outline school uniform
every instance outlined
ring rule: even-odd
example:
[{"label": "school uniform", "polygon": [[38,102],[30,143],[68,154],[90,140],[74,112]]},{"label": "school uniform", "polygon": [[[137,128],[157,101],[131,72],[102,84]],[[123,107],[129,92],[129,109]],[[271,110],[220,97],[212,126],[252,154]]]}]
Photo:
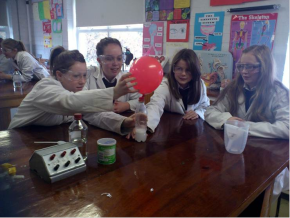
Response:
[{"label": "school uniform", "polygon": [[49,76],[50,75],[48,71],[41,65],[38,62],[35,58],[31,56],[28,52],[24,51],[18,51],[13,61],[14,68],[18,69],[21,73],[21,80],[24,82],[28,82],[32,80],[33,79],[37,80],[41,80],[41,79]]},{"label": "school uniform", "polygon": [[193,110],[198,114],[200,118],[204,119],[204,113],[206,109],[209,105],[209,100],[206,91],[206,87],[203,81],[201,79],[201,94],[199,102],[195,104],[191,105],[187,105],[187,109],[182,99],[176,99],[170,92],[168,79],[165,77],[159,87],[155,90],[153,95],[150,99],[150,102],[146,105],[147,111],[148,120],[147,125],[150,131],[154,132],[159,123],[161,117],[164,111],[164,110],[175,113],[184,114],[188,111]]},{"label": "school uniform", "polygon": [[28,95],[24,99],[18,109],[9,126],[9,129],[25,126],[32,125],[52,126],[73,121],[73,113],[89,113],[107,111],[111,111],[113,108],[113,99],[114,91],[112,87],[101,91],[99,90],[82,91],[74,93],[67,90],[63,87],[61,83],[52,77],[48,77],[43,79],[36,84]]},{"label": "school uniform", "polygon": [[[121,115],[113,112],[100,112],[102,113],[86,114],[84,118],[89,124],[94,125],[103,129],[110,131],[115,132],[121,135],[126,135],[131,131],[128,129],[120,129],[123,122],[127,117]],[[88,69],[88,73],[89,77],[88,76],[87,82],[83,90],[106,89],[110,87],[115,87],[118,81],[124,73],[120,72],[113,81],[109,82],[102,72],[99,68],[91,65]],[[129,93],[117,99],[117,100],[123,102],[128,102],[131,110],[135,110],[138,103],[139,93]]]},{"label": "school uniform", "polygon": [[[89,78],[88,76],[87,82],[85,86],[84,90],[101,89],[105,89],[107,88],[105,84],[105,81],[108,85],[109,81],[105,78],[104,74],[100,68],[95,66],[89,66],[88,68],[88,72]],[[118,101],[123,102],[128,102],[130,106],[130,110],[135,111],[140,95],[139,93],[129,93],[117,99]],[[122,76],[122,75],[126,74],[124,72],[120,72],[115,78],[115,79],[112,81],[115,87],[116,84]]]},{"label": "school uniform", "polygon": [[7,59],[4,54],[0,54],[0,72],[3,72],[7,74],[12,74],[14,71],[12,60],[9,58]]},{"label": "school uniform", "polygon": [[[250,136],[254,136],[266,138],[276,138],[289,139],[289,104],[288,93],[283,89],[279,86],[277,84],[271,92],[271,97],[269,102],[267,102],[267,108],[265,112],[265,116],[270,119],[274,116],[273,122],[254,122],[250,121],[253,110],[256,110],[252,106],[255,99],[251,103],[249,100],[245,100],[244,94],[242,92],[239,96],[238,101],[239,105],[237,113],[237,117],[238,117],[246,121],[250,124],[249,133]],[[233,116],[229,112],[229,100],[226,94],[225,98],[216,105],[209,106],[205,113],[205,120],[212,126],[216,129],[222,129],[225,122]],[[245,95],[252,95],[249,93]]]}]

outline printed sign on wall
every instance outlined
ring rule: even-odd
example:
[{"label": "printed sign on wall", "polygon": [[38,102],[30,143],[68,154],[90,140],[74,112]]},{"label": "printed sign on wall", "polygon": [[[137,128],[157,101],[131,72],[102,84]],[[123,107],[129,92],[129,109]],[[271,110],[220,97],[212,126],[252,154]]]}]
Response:
[{"label": "printed sign on wall", "polygon": [[145,23],[143,27],[143,55],[162,55],[163,53],[163,39],[164,23],[162,22],[148,22],[150,23]]},{"label": "printed sign on wall", "polygon": [[211,12],[207,13],[197,13],[195,18],[194,33],[194,37],[193,50],[198,50],[217,51],[221,51],[223,33],[224,17],[224,12]]}]

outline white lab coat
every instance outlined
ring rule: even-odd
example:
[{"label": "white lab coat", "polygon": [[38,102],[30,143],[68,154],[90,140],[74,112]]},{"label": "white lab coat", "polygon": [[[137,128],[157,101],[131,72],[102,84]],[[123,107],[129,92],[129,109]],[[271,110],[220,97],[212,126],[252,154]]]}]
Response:
[{"label": "white lab coat", "polygon": [[[155,90],[153,95],[150,100],[150,101],[146,106],[148,119],[147,126],[154,132],[159,123],[161,117],[164,111],[164,110],[181,114],[185,114],[185,108],[182,99],[177,99],[170,93],[169,86],[168,78],[164,78],[162,82],[159,87]],[[209,105],[209,100],[206,91],[206,87],[203,81],[201,79],[201,94],[199,102],[196,104],[187,106],[187,111],[194,110],[198,114],[200,118],[204,119],[204,113],[206,109]]]},{"label": "white lab coat", "polygon": [[[88,68],[88,72],[89,78],[88,76],[87,82],[85,86],[84,90],[99,89],[106,89],[106,87],[102,79],[103,77],[103,73],[98,67],[94,66],[89,66]],[[123,102],[128,102],[130,105],[130,109],[133,111],[135,111],[140,95],[139,93],[129,93],[117,99],[118,101]],[[117,82],[121,78],[121,76],[126,73],[121,72],[116,76]]]},{"label": "white lab coat", "polygon": [[49,76],[50,75],[48,71],[42,65],[38,63],[38,61],[27,52],[25,51],[20,51],[16,54],[15,58],[17,65],[13,62],[14,67],[22,72],[21,80],[24,82],[28,82],[32,80],[34,76],[37,80],[41,80],[41,79]]},{"label": "white lab coat", "polygon": [[[289,139],[289,102],[288,95],[286,91],[280,87],[276,85],[275,90],[272,90],[271,95],[271,100],[267,104],[266,116],[270,117],[271,113],[273,113],[276,121],[274,123],[266,122],[249,122],[253,108],[252,107],[253,103],[249,108],[246,113],[245,107],[244,96],[242,92],[238,100],[240,106],[238,109],[238,117],[246,121],[250,124],[249,133],[250,136],[254,136],[266,138],[276,138]],[[216,129],[222,129],[223,124],[232,116],[229,112],[229,101],[226,95],[225,98],[216,105],[208,107],[205,113],[205,120],[212,126]]]},{"label": "white lab coat", "polygon": [[4,54],[0,54],[0,72],[3,72],[7,74],[13,74],[14,70],[13,64],[11,59],[9,58],[7,59]]},{"label": "white lab coat", "polygon": [[[43,79],[36,84],[28,95],[24,99],[18,109],[9,126],[9,129],[30,125],[37,125],[48,126],[59,125],[63,123],[71,122],[73,119],[73,114],[78,112],[81,113],[90,113],[96,112],[109,111],[113,109],[113,99],[114,91],[112,87],[104,90],[98,90],[82,91],[75,93],[64,89],[61,83],[52,77],[48,77]],[[92,114],[87,115],[93,117]]]}]

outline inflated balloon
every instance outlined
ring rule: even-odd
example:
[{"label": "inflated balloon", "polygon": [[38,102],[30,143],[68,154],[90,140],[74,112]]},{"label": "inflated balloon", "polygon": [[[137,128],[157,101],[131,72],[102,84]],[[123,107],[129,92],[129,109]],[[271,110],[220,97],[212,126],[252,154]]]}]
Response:
[{"label": "inflated balloon", "polygon": [[144,56],[134,61],[129,71],[133,74],[131,75],[136,78],[136,82],[138,83],[134,88],[139,90],[139,93],[144,94],[148,94],[154,91],[160,84],[162,80],[163,76],[163,69],[160,63],[153,57],[148,56]]}]

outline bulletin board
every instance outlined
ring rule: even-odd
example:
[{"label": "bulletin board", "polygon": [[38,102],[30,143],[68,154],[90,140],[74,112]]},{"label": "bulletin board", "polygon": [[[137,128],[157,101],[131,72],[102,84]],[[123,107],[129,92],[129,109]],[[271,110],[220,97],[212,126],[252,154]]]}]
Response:
[{"label": "bulletin board", "polygon": [[157,21],[180,20],[189,20],[190,18],[190,0],[145,0],[145,8],[146,22]]}]

